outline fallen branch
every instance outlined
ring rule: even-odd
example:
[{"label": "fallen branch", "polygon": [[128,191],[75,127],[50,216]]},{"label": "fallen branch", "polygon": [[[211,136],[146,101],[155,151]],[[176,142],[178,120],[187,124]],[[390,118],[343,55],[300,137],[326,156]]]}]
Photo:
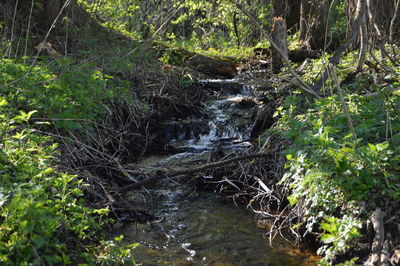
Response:
[{"label": "fallen branch", "polygon": [[212,163],[206,164],[196,168],[189,169],[177,171],[172,171],[168,173],[161,172],[151,177],[137,183],[131,184],[121,188],[119,192],[125,192],[132,189],[136,189],[141,187],[144,185],[157,180],[165,178],[169,178],[178,176],[183,175],[192,174],[203,171],[209,169],[214,168],[234,162],[242,160],[257,158],[267,155],[267,153],[257,153],[255,154],[246,155],[233,158]]}]

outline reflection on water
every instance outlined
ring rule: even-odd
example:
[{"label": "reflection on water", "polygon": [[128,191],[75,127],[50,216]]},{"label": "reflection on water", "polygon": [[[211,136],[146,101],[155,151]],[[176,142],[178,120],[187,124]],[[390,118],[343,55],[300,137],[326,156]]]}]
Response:
[{"label": "reflection on water", "polygon": [[[193,191],[193,187],[175,183],[171,180],[166,179],[154,189],[149,191],[152,196],[155,215],[159,220],[150,224],[128,225],[115,234],[124,234],[124,239],[131,243],[140,242],[141,246],[134,250],[134,258],[145,265],[275,265],[279,266],[302,265],[315,265],[313,256],[301,251],[293,245],[281,239],[275,237],[272,248],[269,244],[269,240],[264,238],[265,231],[257,228],[252,213],[242,208],[235,207],[231,202],[224,202],[216,196],[211,194],[199,194]],[[245,141],[248,137],[252,123],[251,118],[254,107],[239,107],[238,103],[252,96],[254,92],[250,86],[239,86],[239,94],[228,91],[223,95],[207,104],[210,117],[208,124],[208,134],[200,130],[198,134],[187,134],[188,126],[205,127],[198,121],[181,121],[181,128],[178,121],[173,121],[171,128],[179,134],[168,134],[178,136],[171,144],[178,148],[184,148],[184,152],[164,158],[159,156],[153,156],[142,160],[133,168],[141,169],[145,172],[154,172],[158,170],[176,170],[187,169],[207,162],[211,151],[218,147],[231,151],[243,150],[252,145]],[[207,83],[219,83],[222,88],[230,86],[236,80],[208,80]],[[192,136],[189,139],[180,136]],[[185,132],[179,132],[182,128]]]},{"label": "reflection on water", "polygon": [[[208,197],[197,198],[193,201],[168,202],[168,199],[163,206],[164,210],[156,215],[165,217],[162,221],[149,225],[139,225],[137,231],[134,225],[128,226],[124,230],[125,239],[132,242],[140,242],[141,246],[134,251],[135,260],[145,265],[315,265],[315,257],[311,256],[311,253],[303,252],[293,245],[282,239],[276,238],[273,242],[273,248],[269,244],[269,240],[264,238],[265,231],[257,228],[251,212],[237,207],[229,203],[217,199],[210,194]],[[178,191],[166,197],[176,198],[180,192]]]}]

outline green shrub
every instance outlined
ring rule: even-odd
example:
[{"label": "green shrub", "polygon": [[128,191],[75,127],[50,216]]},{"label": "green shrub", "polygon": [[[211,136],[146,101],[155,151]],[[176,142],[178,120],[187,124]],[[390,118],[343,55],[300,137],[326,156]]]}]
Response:
[{"label": "green shrub", "polygon": [[[46,66],[43,61],[32,68],[21,61],[2,59],[0,63],[0,261],[1,265],[43,265],[66,264],[80,262],[108,264],[122,262],[133,262],[130,253],[132,246],[124,247],[113,241],[105,241],[101,236],[101,227],[110,220],[107,216],[108,209],[92,209],[85,205],[82,189],[84,185],[77,177],[59,169],[57,144],[49,137],[37,133],[35,128],[49,125],[45,120],[50,118],[56,120],[54,125],[61,130],[81,130],[82,124],[77,120],[81,119],[97,121],[104,117],[106,104],[118,97],[129,100],[128,90],[113,83],[113,78],[86,66],[76,66],[67,59],[60,59]],[[32,115],[40,120],[32,120]]]},{"label": "green shrub", "polygon": [[[354,95],[347,95],[346,100],[350,114],[357,136],[357,140],[352,136],[341,102],[334,96],[325,98],[309,104],[306,109],[299,109],[301,98],[296,96],[288,99],[285,107],[280,108],[277,113],[280,117],[279,124],[285,138],[291,139],[293,145],[286,150],[287,170],[281,182],[293,191],[289,197],[290,205],[300,204],[304,210],[305,226],[309,232],[316,232],[316,228],[322,228],[321,240],[326,244],[319,250],[328,259],[332,259],[335,254],[345,251],[349,246],[349,242],[359,235],[360,219],[368,214],[377,207],[385,208],[384,203],[389,202],[394,206],[400,203],[400,194],[397,190],[400,186],[400,180],[397,174],[400,169],[399,126],[399,115],[397,111],[400,106],[398,97],[396,93],[390,97],[379,96],[370,98]],[[359,207],[365,205],[365,210]]]},{"label": "green shrub", "polygon": [[36,116],[42,118],[49,118],[56,119],[55,123],[55,127],[67,130],[79,129],[83,126],[76,120],[83,119],[95,121],[101,118],[106,111],[104,104],[116,97],[120,97],[125,99],[129,99],[128,89],[122,87],[118,87],[113,84],[113,80],[111,76],[104,75],[98,70],[89,66],[78,66],[73,64],[67,59],[60,59],[59,66],[39,64],[33,67],[15,60],[4,59],[0,61],[0,93],[9,103],[13,110],[38,110]]}]

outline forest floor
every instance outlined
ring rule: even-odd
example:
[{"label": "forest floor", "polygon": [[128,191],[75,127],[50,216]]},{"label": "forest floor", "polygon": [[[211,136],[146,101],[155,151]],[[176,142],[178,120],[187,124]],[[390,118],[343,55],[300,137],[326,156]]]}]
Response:
[{"label": "forest floor", "polygon": [[[71,39],[68,47],[62,47],[63,39],[55,37],[51,40],[53,49],[65,52],[69,55],[55,56],[43,54],[33,59],[3,59],[0,66],[1,104],[1,138],[5,144],[1,149],[2,155],[0,172],[5,176],[3,188],[3,241],[14,248],[5,247],[1,254],[4,262],[38,261],[44,263],[62,263],[88,261],[122,261],[130,259],[129,247],[120,249],[95,235],[114,222],[143,222],[156,218],[140,206],[126,203],[123,189],[146,178],[128,164],[151,154],[172,154],[176,151],[161,134],[169,117],[185,119],[191,116],[204,117],[203,101],[210,96],[210,90],[200,80],[207,78],[232,78],[239,71],[247,73],[260,84],[257,88],[262,94],[256,101],[261,106],[253,121],[264,121],[253,140],[253,152],[265,153],[261,158],[250,160],[236,172],[238,161],[210,170],[216,178],[235,181],[237,185],[224,190],[226,195],[235,198],[239,195],[261,214],[260,220],[272,221],[274,232],[289,229],[300,240],[319,241],[319,253],[329,262],[365,262],[370,254],[393,264],[400,260],[398,228],[400,214],[398,210],[399,137],[395,130],[399,127],[398,71],[389,71],[373,61],[365,71],[351,76],[355,56],[350,53],[343,61],[338,73],[357,136],[351,135],[341,99],[336,95],[336,85],[332,82],[323,92],[323,99],[317,100],[298,91],[285,73],[277,75],[258,71],[268,67],[268,58],[256,56],[242,63],[228,58],[211,58],[151,43],[142,43],[105,34],[87,34]],[[308,83],[316,79],[327,55],[317,58],[297,62],[297,70]],[[198,177],[197,183],[207,183],[206,172]],[[80,247],[74,253],[68,254],[69,247]],[[274,192],[266,195],[264,185]],[[48,216],[59,222],[49,222]],[[91,240],[99,245],[87,244]]]}]

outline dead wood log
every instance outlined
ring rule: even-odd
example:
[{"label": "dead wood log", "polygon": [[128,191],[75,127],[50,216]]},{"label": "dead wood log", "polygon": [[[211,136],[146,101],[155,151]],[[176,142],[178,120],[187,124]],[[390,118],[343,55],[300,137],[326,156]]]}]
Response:
[{"label": "dead wood log", "polygon": [[370,266],[381,265],[381,255],[383,247],[384,241],[384,228],[383,213],[380,208],[377,208],[371,216],[370,219],[373,225],[374,230],[375,232],[375,236],[372,244],[370,257],[369,258],[364,264],[366,266]]},{"label": "dead wood log", "polygon": [[380,260],[381,266],[389,266],[390,254],[389,248],[389,244],[388,240],[385,240],[382,248]]},{"label": "dead wood log", "polygon": [[238,73],[238,69],[236,68],[240,65],[231,57],[221,56],[208,56],[202,55],[179,48],[180,49],[172,49],[168,47],[163,45],[159,45],[158,48],[160,53],[162,54],[166,52],[170,53],[170,55],[173,61],[172,64],[189,67],[205,74],[227,78],[231,78],[235,77]]},{"label": "dead wood log", "polygon": [[205,170],[222,166],[231,163],[238,161],[249,159],[259,158],[267,155],[267,153],[257,153],[255,154],[245,155],[229,159],[211,163],[205,164],[199,167],[184,170],[176,171],[171,171],[167,173],[162,172],[155,175],[151,177],[137,183],[131,184],[124,187],[120,188],[119,192],[125,192],[130,190],[139,188],[147,184],[160,179],[166,178],[170,178],[182,175],[194,174]]},{"label": "dead wood log", "polygon": [[215,58],[197,54],[193,55],[195,56],[190,57],[188,61],[187,60],[187,65],[192,68],[204,73],[229,78],[235,77],[238,73],[238,64],[232,61],[233,60],[228,60],[224,58]]},{"label": "dead wood log", "polygon": [[281,17],[275,17],[271,20],[273,20],[273,24],[271,32],[271,39],[275,42],[277,47],[283,52],[283,55],[273,46],[271,47],[272,69],[274,73],[279,73],[284,65],[284,63],[283,56],[289,57],[288,56],[287,34],[287,30],[286,21]]}]

